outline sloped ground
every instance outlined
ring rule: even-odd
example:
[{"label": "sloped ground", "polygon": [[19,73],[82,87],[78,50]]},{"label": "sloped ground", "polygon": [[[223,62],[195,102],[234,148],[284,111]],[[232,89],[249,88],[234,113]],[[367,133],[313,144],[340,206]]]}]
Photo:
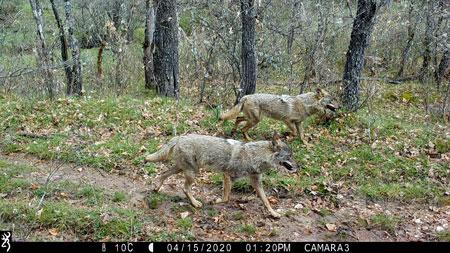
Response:
[{"label": "sloped ground", "polygon": [[[168,180],[159,195],[147,191],[163,166],[155,164],[143,164],[145,153],[154,151],[174,134],[192,132],[223,136],[229,132],[232,123],[218,124],[216,110],[199,109],[185,100],[177,104],[170,100],[123,97],[119,98],[67,100],[61,99],[52,103],[27,101],[12,97],[0,96],[0,195],[0,229],[14,229],[15,238],[26,240],[269,240],[282,241],[321,240],[449,240],[450,201],[449,162],[450,133],[448,125],[423,113],[415,85],[396,86],[395,89],[379,85],[384,89],[373,102],[373,110],[364,109],[355,114],[345,116],[328,125],[318,125],[310,119],[306,132],[314,147],[307,149],[296,139],[289,143],[297,160],[304,167],[297,174],[287,175],[274,171],[265,175],[265,187],[273,207],[285,215],[278,221],[270,218],[245,179],[234,183],[232,201],[226,204],[215,205],[210,203],[221,195],[221,177],[217,173],[205,172],[198,178],[193,192],[206,206],[198,211],[190,206],[180,188],[182,178],[176,176]],[[256,139],[268,138],[274,130],[286,129],[281,123],[265,119],[250,134]],[[49,174],[56,171],[49,180]]]}]

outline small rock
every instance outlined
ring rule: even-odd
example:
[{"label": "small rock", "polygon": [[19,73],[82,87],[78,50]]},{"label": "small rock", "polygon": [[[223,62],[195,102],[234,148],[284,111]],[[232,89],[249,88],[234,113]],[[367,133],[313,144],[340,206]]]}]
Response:
[{"label": "small rock", "polygon": [[82,172],[83,170],[83,168],[81,167],[77,169],[79,171],[77,172]]},{"label": "small rock", "polygon": [[440,226],[437,226],[436,228],[436,232],[438,232],[439,233],[444,231],[444,227]]},{"label": "small rock", "polygon": [[416,224],[420,224],[424,223],[420,220],[422,219],[417,218],[419,219],[415,219],[414,221]]},{"label": "small rock", "polygon": [[298,204],[297,204],[293,207],[296,209],[302,209],[304,206],[300,203]]},{"label": "small rock", "polygon": [[180,213],[181,218],[183,219],[187,217],[188,215],[189,217],[190,212],[189,211],[185,211],[185,212]]},{"label": "small rock", "polygon": [[345,197],[341,194],[337,194],[336,198],[338,199],[342,199]]}]

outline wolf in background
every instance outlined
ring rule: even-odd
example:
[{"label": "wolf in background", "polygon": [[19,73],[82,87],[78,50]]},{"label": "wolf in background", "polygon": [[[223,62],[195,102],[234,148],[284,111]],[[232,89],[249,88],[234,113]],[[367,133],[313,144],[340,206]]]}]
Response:
[{"label": "wolf in background", "polygon": [[[318,88],[315,92],[310,92],[294,96],[285,95],[257,94],[247,95],[241,98],[238,104],[228,111],[221,114],[221,120],[232,119],[236,118],[235,124],[232,130],[234,134],[241,123],[245,122],[245,126],[241,129],[246,140],[250,139],[247,132],[253,127],[258,124],[264,115],[268,117],[282,121],[286,124],[291,131],[291,136],[296,136],[300,133],[300,137],[305,144],[308,144],[304,137],[302,123],[306,118],[314,114],[324,114],[326,109],[333,111],[337,109],[336,103],[334,103],[331,95],[323,89]],[[242,112],[244,116],[237,116]]]}]

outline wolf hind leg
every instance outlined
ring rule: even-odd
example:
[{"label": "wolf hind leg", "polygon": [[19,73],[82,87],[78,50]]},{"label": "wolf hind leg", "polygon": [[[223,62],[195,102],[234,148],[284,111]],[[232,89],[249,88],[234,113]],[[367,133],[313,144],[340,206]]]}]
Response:
[{"label": "wolf hind leg", "polygon": [[246,121],[245,117],[239,116],[238,118],[237,116],[233,129],[232,127],[231,134],[234,135],[236,133],[240,123],[244,122]]},{"label": "wolf hind leg", "polygon": [[190,201],[193,206],[197,208],[201,208],[202,207],[202,203],[193,197],[191,188],[193,183],[194,183],[194,175],[192,175],[192,173],[186,171],[184,172],[185,178],[184,188],[183,190],[186,195]]},{"label": "wolf hind leg", "polygon": [[252,187],[254,188],[258,196],[259,196],[263,203],[266,208],[274,218],[279,218],[282,216],[281,215],[273,210],[266,196],[263,188],[261,182],[261,175],[259,174],[255,174],[257,175],[250,175],[250,179]]},{"label": "wolf hind leg", "polygon": [[285,121],[286,126],[287,125],[291,132],[290,134],[292,137],[296,137],[298,133],[297,130],[296,124],[293,122],[289,121]]},{"label": "wolf hind leg", "polygon": [[159,192],[165,180],[171,176],[180,172],[181,172],[181,168],[180,170],[179,168],[175,166],[166,171],[161,174],[159,179],[159,183],[152,191]]},{"label": "wolf hind leg", "polygon": [[231,186],[232,183],[230,175],[229,175],[226,173],[224,173],[223,176],[223,195],[221,200],[220,198],[215,201],[217,203],[225,203],[229,201],[230,200]]},{"label": "wolf hind leg", "polygon": [[244,136],[244,137],[247,141],[251,140],[251,139],[248,134],[248,131],[253,127],[259,123],[260,119],[259,111],[257,110],[250,110],[248,111],[243,111],[245,112],[246,124],[241,130]]}]

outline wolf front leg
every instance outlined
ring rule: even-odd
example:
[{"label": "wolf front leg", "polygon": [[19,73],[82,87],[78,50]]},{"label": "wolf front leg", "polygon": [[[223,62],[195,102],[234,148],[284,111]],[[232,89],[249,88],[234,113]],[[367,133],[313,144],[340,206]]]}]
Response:
[{"label": "wolf front leg", "polygon": [[310,147],[312,145],[308,143],[304,135],[303,124],[303,122],[297,122],[295,125],[300,137],[300,138],[305,145],[306,147]]},{"label": "wolf front leg", "polygon": [[251,184],[255,190],[257,194],[261,199],[262,200],[264,205],[268,210],[272,216],[272,217],[276,218],[280,218],[282,216],[281,215],[273,210],[266,196],[261,183],[261,174],[253,174],[255,175],[250,175],[250,178]]},{"label": "wolf front leg", "polygon": [[223,184],[223,196],[221,200],[220,198],[215,201],[217,204],[220,203],[225,203],[229,201],[230,197],[231,189],[231,185],[232,183],[230,175],[229,175],[226,173],[223,174],[224,179]]}]

